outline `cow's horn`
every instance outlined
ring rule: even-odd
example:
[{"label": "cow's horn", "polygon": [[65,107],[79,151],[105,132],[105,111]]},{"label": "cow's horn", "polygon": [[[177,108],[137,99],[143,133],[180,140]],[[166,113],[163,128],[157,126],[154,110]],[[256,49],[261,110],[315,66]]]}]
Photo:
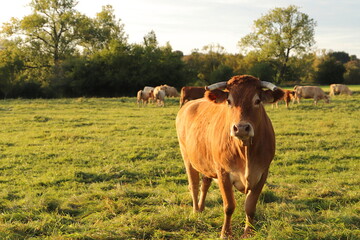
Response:
[{"label": "cow's horn", "polygon": [[221,88],[225,88],[227,84],[227,83],[225,80],[224,82],[220,82],[207,86],[205,86],[205,90],[213,90]]},{"label": "cow's horn", "polygon": [[261,86],[265,88],[267,88],[273,91],[277,89],[277,87],[273,84],[269,82],[263,81],[261,81]]}]

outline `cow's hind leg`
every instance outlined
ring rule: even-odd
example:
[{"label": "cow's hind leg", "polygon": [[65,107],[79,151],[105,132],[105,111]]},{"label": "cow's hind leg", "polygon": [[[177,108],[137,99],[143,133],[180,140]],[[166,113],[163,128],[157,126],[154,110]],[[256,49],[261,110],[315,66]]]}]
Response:
[{"label": "cow's hind leg", "polygon": [[185,162],[186,169],[188,178],[189,185],[189,189],[191,193],[193,202],[193,211],[195,212],[199,212],[198,198],[199,190],[199,185],[200,179],[199,172],[196,171],[189,162]]},{"label": "cow's hind leg", "polygon": [[212,179],[205,176],[203,176],[202,179],[201,190],[199,204],[199,211],[203,211],[205,207],[205,200],[207,193],[212,181]]}]

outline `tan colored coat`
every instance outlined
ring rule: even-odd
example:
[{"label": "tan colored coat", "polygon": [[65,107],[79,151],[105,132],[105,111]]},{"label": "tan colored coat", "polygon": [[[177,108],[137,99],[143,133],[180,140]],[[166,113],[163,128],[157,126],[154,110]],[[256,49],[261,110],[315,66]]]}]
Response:
[{"label": "tan colored coat", "polygon": [[295,95],[295,99],[293,100],[297,100],[298,103],[300,103],[300,99],[304,98],[305,99],[309,99],[313,98],[314,100],[314,104],[316,105],[318,101],[322,99],[327,103],[329,103],[330,99],[330,97],[324,93],[324,92],[320,87],[314,86],[296,86],[294,87]]},{"label": "tan colored coat", "polygon": [[[231,224],[231,217],[236,205],[232,188],[233,187],[246,194],[245,206],[246,218],[246,224],[244,232],[244,236],[251,234],[257,201],[268,174],[269,167],[275,152],[275,135],[271,122],[266,113],[263,104],[277,101],[284,95],[280,89],[273,92],[269,90],[265,91],[260,87],[260,81],[256,78],[244,75],[245,76],[236,76],[227,82],[227,91],[215,90],[206,92],[205,97],[188,102],[180,110],[176,119],[176,127],[181,151],[189,180],[189,188],[192,194],[194,211],[203,211],[205,206],[205,198],[212,179],[217,179],[223,200],[225,218],[221,234],[223,238],[232,237]],[[199,173],[203,175],[200,195],[199,199],[199,184],[200,180]]]},{"label": "tan colored coat", "polygon": [[182,107],[186,102],[204,97],[205,89],[204,87],[194,87],[186,86],[182,88],[180,92],[180,107]]},{"label": "tan colored coat", "polygon": [[345,85],[341,84],[331,84],[330,87],[330,91],[329,95],[332,96],[340,94],[352,95],[352,91]]},{"label": "tan colored coat", "polygon": [[139,90],[137,93],[137,103],[140,108],[140,103],[143,107],[144,106],[148,103],[150,98],[152,98],[153,94],[153,92],[152,91],[146,92],[142,90]]},{"label": "tan colored coat", "polygon": [[162,106],[163,108],[165,105],[165,97],[166,95],[164,90],[162,90],[162,88],[158,86],[159,87],[155,87],[154,92],[154,98],[158,106]]},{"label": "tan colored coat", "polygon": [[[276,107],[278,108],[278,104],[282,99],[285,103],[287,109],[289,106],[290,101],[295,99],[295,91],[288,90],[284,90],[283,88],[284,94],[284,95],[280,100],[275,103]],[[272,104],[272,108],[274,105],[274,104]]]}]

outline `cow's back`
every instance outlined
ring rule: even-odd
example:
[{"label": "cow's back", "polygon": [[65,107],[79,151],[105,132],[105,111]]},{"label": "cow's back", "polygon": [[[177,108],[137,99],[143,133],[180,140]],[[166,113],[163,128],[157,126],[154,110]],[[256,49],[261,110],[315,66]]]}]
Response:
[{"label": "cow's back", "polygon": [[352,92],[348,87],[348,86],[342,84],[338,84],[337,88],[338,87],[337,91],[338,89],[338,93],[342,94],[346,94],[351,95],[352,93]]},{"label": "cow's back", "polygon": [[182,87],[180,94],[180,107],[188,101],[189,101],[201,98],[203,97],[205,92],[205,88],[203,87],[198,87],[184,86],[186,87]]},{"label": "cow's back", "polygon": [[301,86],[303,87],[296,89],[299,90],[300,90],[300,96],[303,98],[309,98],[320,97],[325,96],[325,94],[323,90],[319,87],[315,86]]}]

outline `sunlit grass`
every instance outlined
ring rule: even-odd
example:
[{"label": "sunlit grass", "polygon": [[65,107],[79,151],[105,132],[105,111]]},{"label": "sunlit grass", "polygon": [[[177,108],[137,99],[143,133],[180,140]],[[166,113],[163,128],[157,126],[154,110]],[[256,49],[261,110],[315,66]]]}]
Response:
[{"label": "sunlit grass", "polygon": [[[0,239],[213,239],[219,237],[223,219],[222,200],[216,184],[212,185],[208,195],[205,213],[193,214],[186,176],[179,150],[175,129],[175,119],[178,109],[178,99],[168,99],[164,108],[151,105],[138,109],[134,98],[90,99],[34,100],[0,100]],[[360,94],[350,96],[334,96],[330,104],[320,103],[315,107],[310,100],[305,100],[300,104],[291,105],[287,110],[282,103],[276,110],[267,105],[267,111],[274,125],[277,141],[276,156],[271,166],[269,178],[259,201],[256,218],[254,239],[360,239],[360,179],[359,174],[360,162]],[[244,226],[243,195],[236,192],[237,208],[233,218],[234,233],[240,237]]]}]

